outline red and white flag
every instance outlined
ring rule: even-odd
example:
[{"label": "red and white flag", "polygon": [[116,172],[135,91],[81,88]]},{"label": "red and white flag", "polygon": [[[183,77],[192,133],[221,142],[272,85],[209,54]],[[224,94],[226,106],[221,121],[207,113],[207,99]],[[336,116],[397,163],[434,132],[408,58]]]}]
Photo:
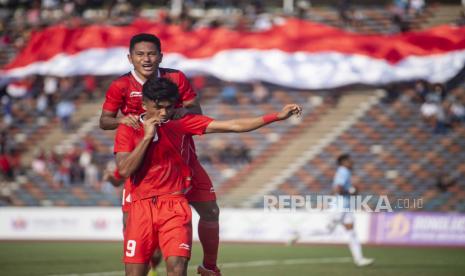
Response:
[{"label": "red and white flag", "polygon": [[236,31],[224,28],[205,28],[192,31],[184,31],[180,26],[166,25],[140,20],[128,26],[111,26],[97,25],[75,28],[68,28],[64,26],[54,26],[33,34],[27,45],[12,62],[4,67],[1,72],[4,76],[21,77],[33,74],[64,76],[90,74],[98,75],[121,74],[131,69],[127,57],[129,40],[134,35],[141,32],[156,34],[161,40],[164,56],[161,66],[179,69],[189,75],[200,74],[212,75],[224,80],[245,82],[259,80],[296,88],[318,89],[334,87],[357,83],[370,84],[381,84],[396,81],[423,79],[432,82],[444,82],[456,75],[465,66],[465,28],[445,25],[423,31],[392,35],[362,35],[315,23],[294,19],[290,19],[267,30],[256,32]]}]

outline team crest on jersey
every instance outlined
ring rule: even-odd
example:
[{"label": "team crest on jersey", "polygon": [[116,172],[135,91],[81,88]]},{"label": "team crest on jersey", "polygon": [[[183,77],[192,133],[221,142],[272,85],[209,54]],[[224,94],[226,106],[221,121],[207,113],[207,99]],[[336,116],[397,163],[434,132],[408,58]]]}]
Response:
[{"label": "team crest on jersey", "polygon": [[133,90],[130,94],[130,97],[142,97],[142,92],[134,91]]}]

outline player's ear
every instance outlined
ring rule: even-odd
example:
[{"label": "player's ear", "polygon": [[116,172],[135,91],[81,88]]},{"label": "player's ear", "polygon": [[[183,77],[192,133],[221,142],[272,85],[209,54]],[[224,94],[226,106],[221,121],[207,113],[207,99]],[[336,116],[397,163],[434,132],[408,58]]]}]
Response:
[{"label": "player's ear", "polygon": [[132,66],[133,64],[131,55],[130,52],[127,56],[128,60]]},{"label": "player's ear", "polygon": [[159,54],[157,62],[160,63],[162,62],[163,57],[163,53],[159,52],[161,53]]},{"label": "player's ear", "polygon": [[145,101],[143,101],[142,104],[142,109],[146,111],[147,109]]}]

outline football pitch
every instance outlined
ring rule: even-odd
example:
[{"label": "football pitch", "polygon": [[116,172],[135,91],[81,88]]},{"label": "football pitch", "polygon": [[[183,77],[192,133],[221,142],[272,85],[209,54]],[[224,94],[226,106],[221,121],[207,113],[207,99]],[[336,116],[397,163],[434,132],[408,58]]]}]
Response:
[{"label": "football pitch", "polygon": [[[377,259],[375,264],[369,267],[361,268],[355,267],[351,261],[349,251],[346,246],[302,245],[293,246],[264,244],[222,244],[220,254],[220,266],[224,276],[242,276],[281,275],[285,276],[302,275],[397,275],[465,275],[465,250],[461,248],[412,248],[390,247],[364,247],[365,256]],[[0,242],[0,275],[10,276],[21,275],[99,276],[124,275],[121,261],[122,253],[122,243],[112,242]],[[193,256],[190,263],[188,275],[196,275],[195,268],[201,257],[200,246],[197,242],[194,246]],[[159,275],[165,275],[163,267]]]}]

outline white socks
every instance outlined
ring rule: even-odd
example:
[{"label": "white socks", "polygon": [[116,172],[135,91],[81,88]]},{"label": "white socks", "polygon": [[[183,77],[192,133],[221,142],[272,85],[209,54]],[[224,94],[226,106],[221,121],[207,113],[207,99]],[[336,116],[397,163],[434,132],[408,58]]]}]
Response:
[{"label": "white socks", "polygon": [[349,248],[351,252],[352,256],[355,261],[361,260],[363,258],[361,245],[353,229],[349,230],[346,230],[346,231],[348,235],[349,244]]}]

